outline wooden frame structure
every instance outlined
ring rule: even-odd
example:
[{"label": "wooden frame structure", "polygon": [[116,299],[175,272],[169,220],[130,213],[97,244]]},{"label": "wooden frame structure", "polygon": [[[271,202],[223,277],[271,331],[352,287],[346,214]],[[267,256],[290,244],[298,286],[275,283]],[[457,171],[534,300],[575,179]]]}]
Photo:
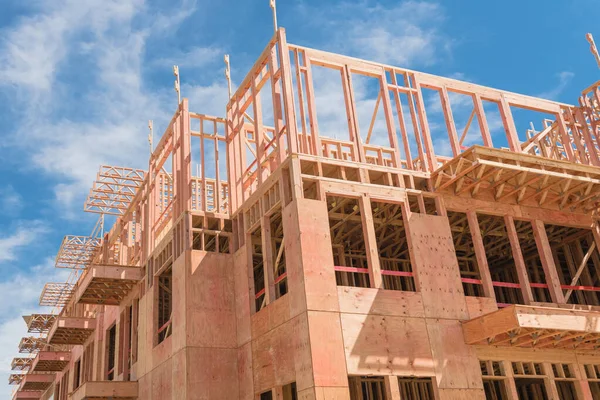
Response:
[{"label": "wooden frame structure", "polygon": [[[190,112],[187,98],[182,100],[150,156],[147,170],[102,166],[85,205],[86,211],[117,216],[111,230],[86,236],[68,236],[60,247],[56,266],[74,269],[67,283],[46,285],[39,304],[56,307],[52,327],[31,325],[41,338],[24,338],[23,350],[59,353],[62,349],[47,346],[69,346],[70,361],[55,365],[54,394],[58,400],[102,397],[180,399],[195,397],[253,400],[267,398],[345,399],[386,398],[484,399],[486,395],[502,399],[517,399],[521,390],[586,400],[600,394],[600,229],[597,216],[600,194],[600,82],[584,90],[578,105],[564,104],[290,44],[283,29],[279,28],[227,104],[225,119]],[[522,114],[534,117],[533,125],[524,126]]]}]

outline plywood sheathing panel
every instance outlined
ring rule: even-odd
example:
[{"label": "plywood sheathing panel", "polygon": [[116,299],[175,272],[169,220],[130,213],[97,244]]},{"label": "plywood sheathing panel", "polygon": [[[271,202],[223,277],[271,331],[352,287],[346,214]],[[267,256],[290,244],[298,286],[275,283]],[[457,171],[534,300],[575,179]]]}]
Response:
[{"label": "plywood sheathing panel", "polygon": [[348,375],[393,375],[416,376],[431,376],[435,373],[425,319],[388,316],[349,314],[341,314],[341,321],[348,371]]},{"label": "plywood sheathing panel", "polygon": [[108,399],[108,398],[116,400],[131,400],[138,399],[138,382],[99,381],[90,381],[84,383],[72,393],[71,398],[73,400],[93,400]]},{"label": "plywood sheathing panel", "polygon": [[253,369],[252,360],[253,360],[252,347],[251,343],[247,342],[239,347],[237,351],[237,373],[239,385],[239,400],[253,400],[254,398]]},{"label": "plywood sheathing panel", "polygon": [[483,389],[480,366],[475,351],[472,347],[465,344],[462,329],[459,321],[436,319],[427,319],[427,331],[429,338],[438,387],[442,389]]},{"label": "plywood sheathing panel", "polygon": [[382,290],[370,288],[339,286],[338,291],[340,310],[343,313],[370,314],[375,315],[424,317],[424,311],[421,293],[417,292],[407,292],[392,290]]},{"label": "plywood sheathing panel", "polygon": [[414,257],[414,264],[415,280],[419,291],[422,295],[424,308],[426,317],[464,319],[468,319],[468,314],[460,275],[460,271],[456,257],[452,236],[448,220],[446,217],[428,215],[416,213],[410,213],[407,232],[411,253]]},{"label": "plywood sheathing panel", "polygon": [[234,288],[233,265],[233,257],[228,254],[218,254],[193,250],[192,255],[192,261],[190,274],[187,278],[187,333],[186,342],[187,346],[222,348],[237,348]]},{"label": "plywood sheathing panel", "polygon": [[[201,398],[220,400],[225,400],[238,398],[239,390],[237,376],[237,349],[232,349],[189,347],[186,349],[187,357],[187,389],[188,399]],[[179,398],[173,395],[173,399]]]},{"label": "plywood sheathing panel", "polygon": [[294,316],[305,310],[339,311],[332,250],[326,202],[304,199],[299,199],[290,203],[283,211],[283,223],[285,242],[286,265],[288,265],[288,278],[291,298],[290,307],[291,315]]},{"label": "plywood sheathing panel", "polygon": [[245,245],[233,254],[233,268],[235,295],[236,328],[237,334],[237,346],[239,347],[247,343],[251,340],[250,311],[250,292],[248,274],[247,254],[246,253],[247,249]]},{"label": "plywood sheathing panel", "polygon": [[481,297],[466,296],[465,299],[466,300],[469,317],[470,319],[478,317],[489,313],[498,310],[497,302],[493,298]]}]

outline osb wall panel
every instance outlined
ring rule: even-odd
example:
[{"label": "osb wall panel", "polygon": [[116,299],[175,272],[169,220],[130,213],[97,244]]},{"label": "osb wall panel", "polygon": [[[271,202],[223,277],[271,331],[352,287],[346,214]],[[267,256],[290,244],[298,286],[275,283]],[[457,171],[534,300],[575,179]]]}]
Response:
[{"label": "osb wall panel", "polygon": [[498,310],[497,304],[495,300],[491,298],[481,297],[465,296],[469,316],[469,320],[489,313]]},{"label": "osb wall panel", "polygon": [[389,316],[350,314],[342,313],[341,318],[341,323],[348,370],[348,375],[380,375],[433,376],[435,371],[428,339],[426,323],[424,319]]},{"label": "osb wall panel", "polygon": [[249,274],[247,262],[246,246],[242,246],[233,256],[233,269],[235,297],[236,329],[237,333],[237,347],[241,346],[251,340],[250,313],[250,301]]},{"label": "osb wall panel", "polygon": [[326,202],[304,199],[299,199],[290,203],[283,211],[283,226],[285,241],[285,253],[291,297],[290,306],[291,315],[294,316],[306,310],[339,311],[332,250]]},{"label": "osb wall panel", "polygon": [[439,400],[484,400],[486,399],[485,393],[483,389],[439,389]]},{"label": "osb wall panel", "polygon": [[412,317],[424,317],[424,311],[421,293],[417,292],[407,292],[392,290],[386,290],[370,288],[339,286],[338,291],[340,310],[343,313],[370,314],[375,315],[401,316]]},{"label": "osb wall panel", "polygon": [[295,329],[300,326],[297,324],[298,317],[293,320],[287,322],[253,339],[252,344],[252,360],[253,378],[255,387],[255,391],[259,392],[284,384],[295,381],[296,373],[295,357],[304,350],[296,348],[297,339],[302,335],[302,331]]},{"label": "osb wall panel", "polygon": [[412,252],[413,268],[416,283],[422,295],[426,317],[464,319],[468,318],[467,308],[463,293],[460,271],[456,257],[449,223],[446,217],[412,213],[409,218],[407,235]]},{"label": "osb wall panel", "polygon": [[237,350],[233,349],[199,348],[187,347],[187,362],[188,366],[187,373],[187,400],[228,400],[238,398],[239,390],[238,381]]},{"label": "osb wall panel", "polygon": [[439,388],[460,389],[483,389],[480,367],[475,351],[472,346],[465,345],[461,326],[459,321],[443,320],[435,320],[427,319],[427,331],[433,357],[433,363]]},{"label": "osb wall panel", "polygon": [[309,311],[308,316],[309,332],[312,360],[312,364],[315,386],[320,387],[348,387],[348,381],[346,367],[344,362],[345,358],[339,313]]},{"label": "osb wall panel", "polygon": [[236,348],[237,346],[233,266],[233,256],[226,254],[220,254],[192,251],[191,264],[187,285],[187,323],[188,327],[186,341],[186,345],[190,346],[207,347]]},{"label": "osb wall panel", "polygon": [[254,400],[253,370],[252,367],[252,347],[250,341],[240,347],[237,351],[237,366],[239,385],[239,400]]}]

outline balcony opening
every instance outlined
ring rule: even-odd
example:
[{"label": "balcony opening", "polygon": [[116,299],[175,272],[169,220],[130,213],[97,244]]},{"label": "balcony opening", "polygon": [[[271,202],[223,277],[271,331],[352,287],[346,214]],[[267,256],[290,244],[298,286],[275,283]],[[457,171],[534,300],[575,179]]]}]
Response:
[{"label": "balcony opening", "polygon": [[467,214],[459,212],[448,211],[447,213],[450,225],[457,259],[459,266],[463,289],[466,296],[485,297],[481,283],[480,268],[478,264],[473,238]]},{"label": "balcony opening", "polygon": [[373,201],[371,204],[375,234],[377,238],[377,245],[384,289],[407,291],[416,291],[413,275],[403,216],[401,204],[388,203]]},{"label": "balcony opening", "polygon": [[542,265],[538,248],[535,239],[531,222],[516,220],[514,222],[522,253],[530,283],[534,301],[539,302],[552,302],[549,290],[545,287],[547,283],[545,274]]},{"label": "balcony opening", "polygon": [[494,286],[495,295],[498,303],[509,304],[523,304],[523,298],[515,265],[512,250],[505,223],[504,218],[496,216],[478,214],[479,223],[482,235],[484,249]]},{"label": "balcony opening", "polygon": [[600,305],[600,300],[598,288],[600,284],[600,257],[591,231],[586,229],[546,224],[546,230],[562,287],[566,302],[570,304],[589,305],[596,306]]},{"label": "balcony opening", "polygon": [[114,380],[115,376],[115,369],[116,347],[116,325],[114,325],[108,329],[107,334],[107,358],[106,379],[110,381]]},{"label": "balcony opening", "polygon": [[81,358],[80,358],[74,363],[73,378],[73,388],[76,389],[80,386],[81,382]]},{"label": "balcony opening", "polygon": [[157,289],[158,293],[157,312],[157,344],[162,343],[165,339],[171,335],[172,331],[172,265],[170,265],[160,274],[157,280],[158,282]]},{"label": "balcony opening", "polygon": [[277,299],[284,295],[288,292],[286,263],[285,254],[285,244],[283,232],[283,227],[281,209],[280,209],[269,217],[270,229],[271,254],[274,272],[273,274],[275,290],[275,298]]},{"label": "balcony opening", "polygon": [[254,293],[255,311],[260,311],[266,304],[265,284],[264,275],[263,257],[262,234],[262,230],[260,226],[251,234],[250,238],[252,269],[252,274],[254,286]]},{"label": "balcony opening", "polygon": [[335,196],[327,196],[327,201],[329,221],[334,260],[336,279],[337,285],[342,286],[364,287],[366,288],[370,286],[366,248],[364,236],[364,229],[358,199]]}]

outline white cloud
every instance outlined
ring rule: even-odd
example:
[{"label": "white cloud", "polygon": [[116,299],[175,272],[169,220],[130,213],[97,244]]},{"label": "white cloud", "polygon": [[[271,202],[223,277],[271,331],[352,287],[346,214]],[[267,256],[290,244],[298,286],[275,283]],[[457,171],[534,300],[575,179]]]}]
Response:
[{"label": "white cloud", "polygon": [[[183,0],[173,13],[151,10],[144,0],[95,0],[83,2],[72,0],[60,0],[49,4],[41,3],[34,16],[24,18],[3,32],[5,36],[0,41],[0,87],[12,88],[15,93],[28,93],[18,104],[28,109],[13,136],[20,139],[14,143],[31,157],[33,168],[38,168],[53,177],[55,200],[64,211],[62,217],[74,216],[73,209],[80,210],[100,164],[147,168],[147,120],[154,119],[155,139],[159,136],[175,110],[175,94],[170,86],[158,89],[149,88],[144,78],[145,69],[155,64],[145,50],[152,35],[167,35],[176,32],[176,26],[196,10],[196,2]],[[192,48],[188,53],[166,52],[164,62],[180,58],[181,65],[198,65],[214,61],[219,50],[213,47],[203,48],[199,46]],[[217,110],[213,98],[199,96],[216,94],[219,87],[210,83],[203,86],[185,85],[185,92],[195,96],[193,104],[195,111],[206,113],[205,105],[223,115],[225,101],[221,102],[222,108]],[[80,68],[80,64],[92,66],[84,71],[85,81],[76,83],[69,81],[70,71]],[[171,75],[170,66],[165,66],[165,75]],[[30,98],[42,100],[31,103]]]},{"label": "white cloud", "polygon": [[442,33],[440,29],[445,18],[444,9],[436,3],[413,1],[404,1],[389,7],[361,0],[354,2],[343,2],[332,5],[318,4],[318,9],[303,5],[299,8],[308,23],[314,24],[315,29],[324,28],[327,32],[324,36],[326,49],[371,60],[405,67],[417,64],[430,65],[449,55],[449,50],[452,45],[450,38]]},{"label": "white cloud", "polygon": [[[38,305],[39,297],[45,282],[64,282],[71,270],[55,269],[53,260],[48,258],[43,263],[32,268],[29,273],[19,273],[8,280],[0,282],[0,292],[5,300],[0,303],[0,382],[7,382],[10,372],[10,365],[13,358],[27,356],[18,352],[18,344],[22,337],[32,335],[27,333],[26,326],[22,316],[38,312],[50,312]],[[4,384],[0,386],[0,397],[10,398],[12,387]]]},{"label": "white cloud", "polygon": [[31,244],[41,236],[44,233],[48,231],[47,227],[42,222],[33,220],[35,221],[20,221],[17,225],[13,233],[9,235],[4,235],[0,236],[0,263],[8,261],[12,261],[16,259],[19,249]]},{"label": "white cloud", "polygon": [[16,191],[12,185],[9,184],[3,187],[0,187],[0,214],[13,216],[19,214],[19,213],[23,207],[23,199],[21,195]]},{"label": "white cloud", "polygon": [[574,73],[567,71],[563,71],[557,74],[558,82],[555,87],[550,89],[534,96],[537,97],[553,100],[557,100],[564,90],[565,90],[572,80],[574,76]]}]

